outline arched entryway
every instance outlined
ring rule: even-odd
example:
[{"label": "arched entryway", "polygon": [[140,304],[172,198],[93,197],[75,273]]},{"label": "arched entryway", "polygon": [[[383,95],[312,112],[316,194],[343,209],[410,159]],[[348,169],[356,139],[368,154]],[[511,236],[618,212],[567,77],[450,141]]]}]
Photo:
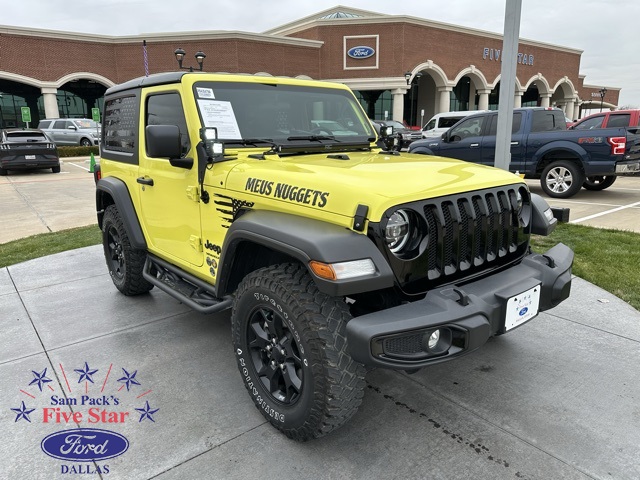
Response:
[{"label": "arched entryway", "polygon": [[59,87],[56,95],[58,106],[59,117],[64,118],[91,118],[91,108],[99,108],[102,112],[103,101],[103,97],[106,90],[105,86],[93,80],[81,79],[75,79],[64,84]]},{"label": "arched entryway", "polygon": [[29,107],[31,116],[30,128],[36,126],[41,118],[44,118],[44,107],[40,90],[39,88],[26,84],[10,80],[0,79],[0,128],[26,127],[26,125],[22,120],[21,107]]}]

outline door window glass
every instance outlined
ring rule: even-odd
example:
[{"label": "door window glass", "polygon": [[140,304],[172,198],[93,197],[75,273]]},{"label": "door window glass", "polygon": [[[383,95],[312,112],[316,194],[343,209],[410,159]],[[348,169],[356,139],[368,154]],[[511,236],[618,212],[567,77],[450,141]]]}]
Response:
[{"label": "door window glass", "polygon": [[147,99],[145,126],[152,125],[176,125],[179,129],[183,156],[187,154],[190,149],[190,142],[186,120],[183,109],[181,98],[178,93],[168,93],[149,96]]},{"label": "door window glass", "polygon": [[480,135],[485,116],[476,116],[474,117],[468,118],[454,127],[450,131],[450,137],[452,141],[458,141],[462,140],[466,138]]},{"label": "door window glass", "polygon": [[630,114],[611,114],[608,121],[607,126],[610,127],[624,127],[629,126],[630,120]]},{"label": "door window glass", "polygon": [[605,117],[604,115],[585,120],[574,127],[575,130],[587,130],[597,128],[601,128]]}]

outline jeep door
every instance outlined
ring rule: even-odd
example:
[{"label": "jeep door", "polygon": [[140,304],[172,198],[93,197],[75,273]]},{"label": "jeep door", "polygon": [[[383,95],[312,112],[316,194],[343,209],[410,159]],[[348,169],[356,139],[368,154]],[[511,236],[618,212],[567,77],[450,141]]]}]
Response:
[{"label": "jeep door", "polygon": [[438,155],[446,157],[454,158],[476,163],[480,163],[481,159],[481,147],[483,127],[485,123],[486,115],[474,115],[465,119],[458,123],[447,132],[443,141],[439,142],[439,146]]},{"label": "jeep door", "polygon": [[200,205],[197,193],[197,168],[195,164],[189,168],[171,165],[169,158],[154,158],[149,156],[145,135],[146,127],[152,125],[175,125],[179,128],[182,157],[195,157],[195,146],[190,141],[186,118],[180,93],[175,90],[162,90],[162,87],[154,87],[151,92],[143,91],[141,101],[141,139],[139,176],[137,180],[142,211],[141,220],[150,251],[171,259],[178,264],[186,262],[195,266],[203,265],[200,219]]}]

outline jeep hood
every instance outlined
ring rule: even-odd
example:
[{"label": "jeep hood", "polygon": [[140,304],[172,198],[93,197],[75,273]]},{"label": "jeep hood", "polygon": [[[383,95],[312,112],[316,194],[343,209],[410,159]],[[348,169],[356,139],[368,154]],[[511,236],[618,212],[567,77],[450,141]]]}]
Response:
[{"label": "jeep hood", "polygon": [[350,152],[331,158],[326,154],[291,156],[266,155],[264,160],[251,159],[237,164],[227,173],[226,188],[240,193],[242,198],[253,195],[258,203],[262,197],[350,217],[354,216],[358,203],[369,207],[368,217],[369,221],[379,221],[384,211],[394,206],[413,201],[522,182],[520,178],[504,170],[447,158],[412,154],[391,155],[373,152]]}]

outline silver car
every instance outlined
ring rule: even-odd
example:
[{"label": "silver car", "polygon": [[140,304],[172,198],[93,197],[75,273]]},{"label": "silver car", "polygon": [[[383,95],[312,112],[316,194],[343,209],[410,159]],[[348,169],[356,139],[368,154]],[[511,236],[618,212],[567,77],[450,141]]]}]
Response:
[{"label": "silver car", "polygon": [[99,143],[101,129],[100,124],[90,119],[47,119],[39,122],[38,128],[44,132],[57,146],[66,145],[72,145],[89,146],[98,145]]}]

